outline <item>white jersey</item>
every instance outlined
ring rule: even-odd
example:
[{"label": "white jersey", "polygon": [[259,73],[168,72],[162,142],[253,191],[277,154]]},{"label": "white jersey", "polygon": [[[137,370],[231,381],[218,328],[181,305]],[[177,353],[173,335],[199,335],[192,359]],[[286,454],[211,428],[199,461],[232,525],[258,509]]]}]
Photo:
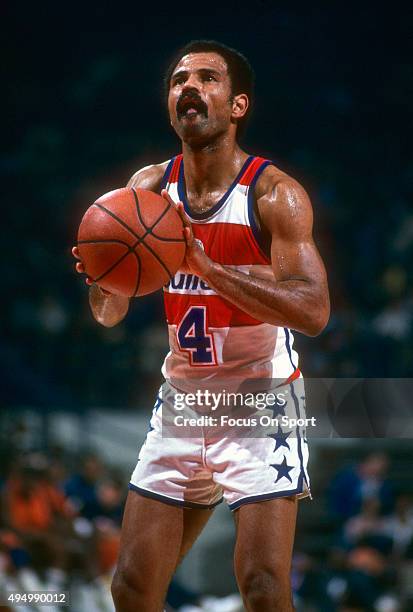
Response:
[{"label": "white jersey", "polygon": [[[290,330],[259,321],[219,295],[198,277],[178,271],[164,289],[165,308],[169,334],[170,351],[165,359],[162,370],[164,378],[210,380],[224,377],[293,379],[299,376],[297,352],[293,350],[293,336]],[[202,241],[206,253],[213,261],[248,274],[260,276],[272,274],[270,256],[262,247],[262,238],[254,217],[254,186],[261,173],[271,162],[262,158],[250,156],[244,164],[239,174],[224,196],[207,212],[198,214],[191,211],[186,200],[182,154],[171,159],[166,171],[162,185],[175,202],[182,201],[192,224],[194,236]]]}]

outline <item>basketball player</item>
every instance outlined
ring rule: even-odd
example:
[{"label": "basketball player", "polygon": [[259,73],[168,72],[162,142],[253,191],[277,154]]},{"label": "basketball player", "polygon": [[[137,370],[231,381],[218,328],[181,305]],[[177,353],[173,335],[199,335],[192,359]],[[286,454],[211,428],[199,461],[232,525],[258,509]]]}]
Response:
[{"label": "basketball player", "polygon": [[[308,197],[301,185],[267,160],[246,153],[236,142],[251,109],[254,76],[247,60],[238,52],[213,41],[195,41],[180,51],[165,75],[171,124],[182,142],[182,154],[164,163],[140,169],[127,184],[161,193],[166,200],[174,202],[183,220],[187,251],[183,267],[165,289],[165,303],[171,349],[163,365],[163,377],[185,379],[232,375],[281,379],[292,389],[297,415],[302,414],[302,400],[292,386],[301,379],[290,328],[312,337],[324,330],[330,314],[326,272],[312,237],[312,208]],[[283,433],[276,439],[227,438],[210,443],[204,438],[162,439],[160,422],[164,399],[162,387],[153,412],[151,427],[132,477],[124,515],[120,556],[112,590],[117,612],[159,612],[163,607],[166,590],[178,564],[194,542],[211,515],[214,506],[224,498],[234,512],[237,532],[234,563],[237,581],[247,610],[261,612],[292,611],[290,571],[298,498],[309,494],[309,481],[306,468],[308,453],[306,440]],[[92,283],[89,300],[96,320],[106,326],[113,326],[126,316],[130,300],[105,293]],[[85,271],[81,262],[77,263],[77,272]]]}]

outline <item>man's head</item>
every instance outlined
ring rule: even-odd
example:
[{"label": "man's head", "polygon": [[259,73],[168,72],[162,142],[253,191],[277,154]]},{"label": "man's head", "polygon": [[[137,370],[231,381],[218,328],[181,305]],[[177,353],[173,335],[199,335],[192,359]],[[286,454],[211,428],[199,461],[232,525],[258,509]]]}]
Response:
[{"label": "man's head", "polygon": [[165,89],[171,123],[177,133],[183,140],[193,144],[207,142],[228,131],[238,136],[243,130],[251,110],[253,99],[254,75],[250,65],[244,56],[237,51],[215,41],[200,40],[191,42],[181,49],[170,64],[165,76]]}]

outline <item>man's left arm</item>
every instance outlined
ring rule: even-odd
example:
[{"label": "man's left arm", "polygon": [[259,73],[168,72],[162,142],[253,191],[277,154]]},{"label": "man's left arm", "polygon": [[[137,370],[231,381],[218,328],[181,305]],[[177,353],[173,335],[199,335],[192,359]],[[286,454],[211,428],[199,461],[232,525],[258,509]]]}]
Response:
[{"label": "man's left arm", "polygon": [[188,270],[204,279],[210,287],[223,297],[258,320],[275,325],[290,328],[311,336],[318,335],[327,324],[330,310],[326,272],[312,236],[313,217],[311,204],[305,190],[295,181],[288,176],[270,181],[257,203],[261,222],[271,236],[271,265],[273,274],[272,278],[266,279],[254,277],[212,261],[205,253],[193,235],[190,222],[184,211],[182,203],[178,203],[178,209],[184,222],[185,228],[184,232],[188,247],[185,263]]}]

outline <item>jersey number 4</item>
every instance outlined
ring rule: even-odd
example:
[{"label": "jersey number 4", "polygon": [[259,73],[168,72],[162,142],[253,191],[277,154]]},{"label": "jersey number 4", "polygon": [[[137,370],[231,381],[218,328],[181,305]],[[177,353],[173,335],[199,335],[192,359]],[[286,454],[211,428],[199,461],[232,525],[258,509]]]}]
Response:
[{"label": "jersey number 4", "polygon": [[177,330],[177,337],[180,349],[189,352],[191,366],[204,366],[217,365],[213,334],[208,333],[206,321],[207,306],[191,306],[185,314]]}]

